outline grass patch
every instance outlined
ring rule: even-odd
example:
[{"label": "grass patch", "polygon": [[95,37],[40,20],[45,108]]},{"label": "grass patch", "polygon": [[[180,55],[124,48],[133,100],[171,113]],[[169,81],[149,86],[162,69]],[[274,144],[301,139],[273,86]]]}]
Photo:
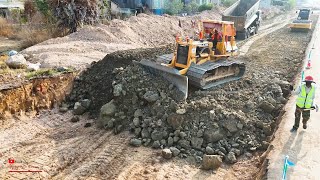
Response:
[{"label": "grass patch", "polygon": [[7,64],[3,61],[0,61],[0,70],[7,69],[8,68]]},{"label": "grass patch", "polygon": [[5,18],[0,17],[0,36],[6,37],[10,37],[11,36],[14,34],[14,30],[13,27],[9,24]]},{"label": "grass patch", "polygon": [[0,55],[0,70],[7,69],[8,67],[5,61],[9,58],[8,57],[7,55]]},{"label": "grass patch", "polygon": [[40,69],[36,71],[27,72],[25,76],[28,79],[43,77],[48,77],[60,74],[66,73],[70,73],[76,71],[73,69],[61,69],[57,68],[59,69]]},{"label": "grass patch", "polygon": [[38,77],[51,76],[61,73],[56,70],[52,69],[38,69],[40,70],[29,72],[27,73],[25,77],[29,79]]},{"label": "grass patch", "polygon": [[20,29],[22,30],[18,32],[16,36],[17,36],[17,38],[22,40],[22,47],[23,49],[29,47],[47,40],[51,38],[52,38],[52,34],[50,34],[48,30],[45,29],[41,30],[34,29],[30,28],[23,28],[25,29]]}]

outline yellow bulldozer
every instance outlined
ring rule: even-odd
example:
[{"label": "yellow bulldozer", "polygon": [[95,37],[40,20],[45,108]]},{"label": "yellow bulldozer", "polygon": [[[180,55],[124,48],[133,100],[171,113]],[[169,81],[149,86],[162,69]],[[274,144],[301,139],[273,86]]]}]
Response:
[{"label": "yellow bulldozer", "polygon": [[[310,20],[310,16],[312,12],[311,9],[303,8],[305,9],[300,9],[299,12],[297,19],[292,22],[289,26],[291,29],[291,31],[309,31],[311,28],[312,24],[312,20]],[[298,11],[297,12],[298,14]]]},{"label": "yellow bulldozer", "polygon": [[186,99],[188,94],[188,83],[201,89],[209,89],[232,81],[239,80],[244,75],[245,69],[245,64],[237,60],[231,60],[229,57],[238,55],[238,50],[235,39],[236,32],[233,22],[210,20],[204,20],[199,23],[200,30],[198,38],[188,38],[176,37],[176,47],[174,53],[166,55],[160,56],[158,60],[162,59],[161,64],[153,62],[149,60],[141,60],[139,63],[143,68],[154,75],[161,76],[176,86],[182,93],[184,99]]}]

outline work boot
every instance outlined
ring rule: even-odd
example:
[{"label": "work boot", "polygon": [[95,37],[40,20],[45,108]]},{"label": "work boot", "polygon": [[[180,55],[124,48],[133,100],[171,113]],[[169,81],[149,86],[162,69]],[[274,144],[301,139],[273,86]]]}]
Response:
[{"label": "work boot", "polygon": [[303,129],[307,129],[307,124],[305,122],[303,125]]},{"label": "work boot", "polygon": [[292,132],[296,132],[298,130],[296,129],[298,128],[294,127],[289,131]]}]

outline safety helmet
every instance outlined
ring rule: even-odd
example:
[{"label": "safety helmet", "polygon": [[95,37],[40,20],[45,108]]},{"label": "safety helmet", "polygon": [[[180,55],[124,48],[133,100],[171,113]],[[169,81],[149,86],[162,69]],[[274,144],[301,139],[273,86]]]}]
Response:
[{"label": "safety helmet", "polygon": [[313,77],[311,76],[306,76],[305,79],[306,83],[307,81],[311,82],[309,81],[313,82]]}]

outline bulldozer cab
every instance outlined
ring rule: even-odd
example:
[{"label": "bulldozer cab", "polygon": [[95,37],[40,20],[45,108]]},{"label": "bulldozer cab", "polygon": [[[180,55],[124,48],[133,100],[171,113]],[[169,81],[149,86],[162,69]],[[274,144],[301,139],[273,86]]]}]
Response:
[{"label": "bulldozer cab", "polygon": [[[191,39],[187,37],[182,38],[178,36],[176,38],[176,47],[174,53],[161,56],[158,62],[167,62],[159,64],[148,60],[141,60],[139,63],[144,69],[154,75],[163,77],[165,79],[169,82],[175,85],[180,92],[182,99],[186,99],[188,92],[188,84],[190,84],[201,89],[207,89],[220,86],[221,85],[233,81],[239,80],[244,75],[245,69],[245,64],[239,60],[228,58],[228,57],[238,55],[238,50],[235,41],[235,30],[233,22],[221,21],[208,20],[204,21],[201,21],[199,25],[199,39]],[[210,33],[214,38],[210,37]]]},{"label": "bulldozer cab", "polygon": [[298,19],[303,20],[309,20],[310,15],[311,13],[311,9],[300,9],[299,12]]},{"label": "bulldozer cab", "polygon": [[236,31],[233,22],[223,21],[206,20],[200,22],[201,35],[198,39],[194,40],[187,38],[183,39],[181,37],[176,39],[176,49],[173,58],[171,62],[168,66],[175,68],[179,70],[180,74],[186,74],[187,70],[191,63],[201,64],[209,60],[214,61],[219,59],[237,55],[237,48],[235,40]]},{"label": "bulldozer cab", "polygon": [[223,21],[205,20],[207,21],[202,21],[202,30],[204,34],[209,34],[210,38],[206,40],[213,42],[213,45],[214,55],[219,56],[217,55],[227,56],[231,56],[233,55],[232,50],[232,46],[235,47],[235,37],[236,33],[233,22]]}]

